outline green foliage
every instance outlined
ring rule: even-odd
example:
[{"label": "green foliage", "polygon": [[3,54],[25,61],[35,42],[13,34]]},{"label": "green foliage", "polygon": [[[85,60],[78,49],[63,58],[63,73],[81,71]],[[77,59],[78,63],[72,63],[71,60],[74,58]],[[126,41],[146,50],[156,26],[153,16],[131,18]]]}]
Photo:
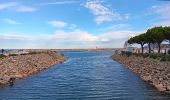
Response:
[{"label": "green foliage", "polygon": [[162,62],[166,61],[166,58],[161,58],[160,61]]},{"label": "green foliage", "polygon": [[22,55],[29,55],[26,53],[21,53],[23,54],[19,54]]},{"label": "green foliage", "polygon": [[165,39],[166,39],[170,41],[170,27],[164,27],[164,31]]},{"label": "green foliage", "polygon": [[170,61],[170,55],[162,54],[144,54],[143,57],[146,58],[148,57],[154,59],[161,61],[161,62],[166,61]]},{"label": "green foliage", "polygon": [[128,42],[128,43],[132,44],[137,43],[138,44],[142,44],[142,45],[146,43],[145,34],[144,32],[143,34],[141,34],[137,36],[135,36],[129,39]]},{"label": "green foliage", "polygon": [[0,59],[4,59],[2,58],[7,57],[5,55],[1,54],[0,55]]},{"label": "green foliage", "polygon": [[166,60],[167,61],[169,61],[170,63],[170,55],[167,55]]},{"label": "green foliage", "polygon": [[146,58],[150,56],[151,55],[147,53],[142,55],[145,59]]},{"label": "green foliage", "polygon": [[125,51],[121,51],[121,53],[123,56],[127,56],[128,57],[132,55],[132,52]]},{"label": "green foliage", "polygon": [[148,43],[149,45],[149,54],[151,51],[150,45],[151,43],[155,44],[154,43],[158,44],[158,51],[160,54],[161,46],[162,41],[167,40],[169,40],[170,42],[170,27],[164,27],[160,26],[158,27],[154,27],[150,29],[148,29],[146,33],[141,34],[130,38],[128,41],[129,44],[134,44],[136,43],[141,45],[142,52],[143,54],[143,48],[144,44]]},{"label": "green foliage", "polygon": [[128,40],[128,43],[132,44],[136,43],[141,45],[142,53],[143,55],[143,48],[144,44],[148,43],[146,41],[146,34],[144,33],[142,34],[141,34],[137,36],[133,37]]},{"label": "green foliage", "polygon": [[18,56],[18,54],[9,54],[9,56]]}]

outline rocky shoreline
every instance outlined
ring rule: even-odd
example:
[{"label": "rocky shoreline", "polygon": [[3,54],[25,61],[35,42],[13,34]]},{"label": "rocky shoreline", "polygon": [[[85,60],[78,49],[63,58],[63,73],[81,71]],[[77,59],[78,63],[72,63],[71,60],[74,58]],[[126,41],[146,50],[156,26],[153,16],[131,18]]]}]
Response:
[{"label": "rocky shoreline", "polygon": [[24,55],[12,56],[8,56],[2,59],[0,59],[0,85],[6,84],[9,83],[10,79],[19,79],[33,74],[39,72],[48,68],[56,64],[62,63],[67,60],[66,59],[65,57],[59,54],[57,54],[54,52],[40,52],[42,53],[30,54]]},{"label": "rocky shoreline", "polygon": [[122,64],[127,67],[127,68],[132,70],[132,71],[136,73],[144,80],[148,82],[155,87],[160,91],[170,93],[170,63],[168,62],[162,62],[154,60],[150,58],[145,58],[138,56],[132,55],[128,57],[129,56],[118,54],[112,56],[112,59]]}]

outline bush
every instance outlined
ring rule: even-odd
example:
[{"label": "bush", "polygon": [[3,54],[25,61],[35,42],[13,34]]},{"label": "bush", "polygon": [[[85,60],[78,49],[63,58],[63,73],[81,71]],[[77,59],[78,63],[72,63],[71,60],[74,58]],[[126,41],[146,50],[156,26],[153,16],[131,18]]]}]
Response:
[{"label": "bush", "polygon": [[38,52],[30,52],[29,54],[31,55],[38,54]]},{"label": "bush", "polygon": [[7,57],[5,55],[1,54],[0,55],[0,59],[5,58],[3,57]]},{"label": "bush", "polygon": [[124,55],[128,56],[128,57],[132,55],[132,52],[124,51],[122,51],[121,54]]},{"label": "bush", "polygon": [[156,54],[150,54],[149,57],[153,59],[157,59],[158,57],[158,55]]},{"label": "bush", "polygon": [[26,53],[21,53],[23,54],[19,54],[22,55],[29,55]]},{"label": "bush", "polygon": [[159,61],[169,61],[170,63],[170,55],[162,54],[155,53],[157,54],[153,53],[149,54],[150,53],[139,54],[141,53],[134,53],[125,51],[121,51],[121,53],[123,56],[127,56],[128,57],[132,55],[139,56],[139,57],[148,58],[146,57],[153,59],[155,59]]},{"label": "bush", "polygon": [[170,55],[167,55],[166,57],[166,61],[170,61]]},{"label": "bush", "polygon": [[145,59],[146,58],[150,56],[151,55],[147,53],[142,55]]},{"label": "bush", "polygon": [[18,54],[9,54],[9,56],[18,56]]},{"label": "bush", "polygon": [[161,62],[166,61],[168,60],[164,57],[162,58],[160,58],[160,60]]},{"label": "bush", "polygon": [[162,61],[170,61],[170,55],[162,54],[150,54],[149,57],[153,59],[156,59]]}]

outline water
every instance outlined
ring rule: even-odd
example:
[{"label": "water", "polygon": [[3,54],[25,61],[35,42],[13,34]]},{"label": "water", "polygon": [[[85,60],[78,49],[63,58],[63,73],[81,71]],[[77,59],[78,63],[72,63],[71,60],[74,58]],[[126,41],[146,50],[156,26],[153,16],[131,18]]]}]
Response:
[{"label": "water", "polygon": [[65,52],[64,54],[70,59],[63,64],[54,66],[47,70],[18,81],[14,85],[13,87],[5,86],[0,86],[0,100],[38,100],[64,100],[69,99],[74,100],[78,99],[91,100],[103,100],[107,99],[116,100],[151,100],[155,99],[170,100],[170,96],[166,95],[167,94],[162,94],[156,90],[150,85],[149,85],[143,81],[134,73],[115,61],[113,61],[110,57],[113,53],[109,53],[81,52]]}]

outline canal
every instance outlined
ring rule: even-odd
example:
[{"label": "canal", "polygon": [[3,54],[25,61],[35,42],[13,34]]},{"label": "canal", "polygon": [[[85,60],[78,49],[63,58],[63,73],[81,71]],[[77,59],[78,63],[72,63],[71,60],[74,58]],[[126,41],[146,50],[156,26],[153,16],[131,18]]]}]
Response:
[{"label": "canal", "polygon": [[13,87],[8,86],[8,85],[0,87],[0,100],[68,100],[97,100],[109,100],[107,99],[116,100],[151,100],[155,99],[164,100],[170,100],[170,96],[159,92],[154,88],[150,85],[140,79],[140,77],[131,71],[132,70],[127,69],[122,65],[117,62],[112,60],[110,57],[113,54],[110,52],[105,52],[101,53],[97,52],[64,52],[64,55],[69,58],[65,63],[51,67],[51,68],[34,75],[22,79],[15,82]]}]

